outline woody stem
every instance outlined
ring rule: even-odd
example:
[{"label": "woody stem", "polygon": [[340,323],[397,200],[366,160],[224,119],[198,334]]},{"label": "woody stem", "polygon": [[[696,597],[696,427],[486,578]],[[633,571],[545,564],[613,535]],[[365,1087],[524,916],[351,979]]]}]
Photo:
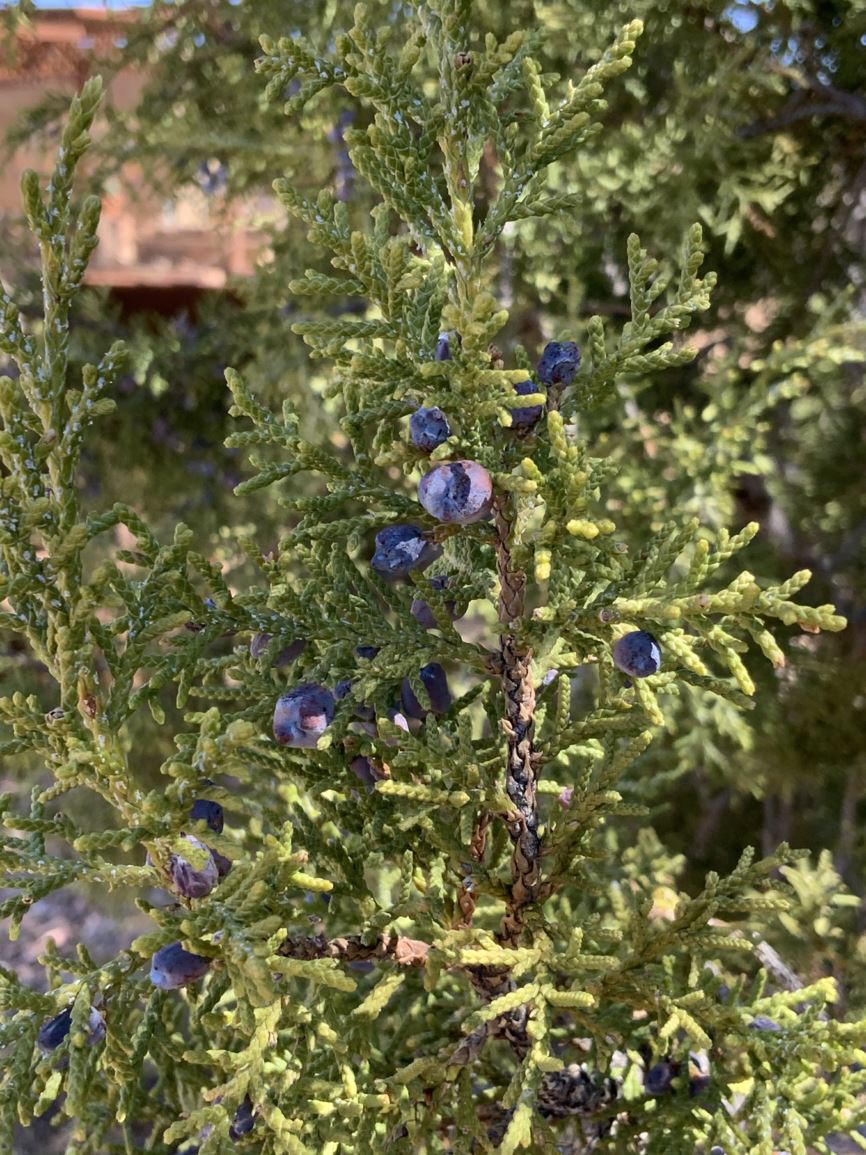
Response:
[{"label": "woody stem", "polygon": [[512,568],[509,544],[513,517],[508,498],[498,497],[494,504],[497,568],[500,586],[498,611],[500,622],[504,628],[501,640],[501,678],[505,707],[502,725],[507,740],[506,791],[514,808],[506,821],[512,842],[512,879],[510,895],[499,934],[500,943],[509,947],[517,946],[525,926],[524,911],[537,898],[540,881],[540,846],[536,792],[537,778],[536,760],[533,742],[534,734],[535,689],[530,676],[531,651],[520,643],[514,633],[514,626],[523,616],[526,579],[524,573]]}]

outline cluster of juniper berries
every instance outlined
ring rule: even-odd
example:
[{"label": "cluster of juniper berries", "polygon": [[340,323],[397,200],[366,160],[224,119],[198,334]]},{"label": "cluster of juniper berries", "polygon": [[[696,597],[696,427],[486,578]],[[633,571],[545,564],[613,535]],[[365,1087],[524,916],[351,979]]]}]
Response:
[{"label": "cluster of juniper berries", "polygon": [[[463,459],[437,463],[422,476],[418,488],[418,502],[431,517],[444,525],[467,525],[490,518],[494,499],[493,478],[478,462]],[[334,717],[338,701],[349,693],[351,682],[342,682],[334,692],[316,683],[301,683],[280,696],[274,710],[273,733],[277,743],[296,748],[314,748]],[[415,523],[388,524],[377,533],[370,566],[378,576],[389,583],[408,578],[413,571],[422,571],[442,556],[442,548],[430,533]],[[529,396],[544,387],[558,390],[571,384],[581,364],[580,350],[574,341],[547,343],[537,366],[538,384],[530,378],[515,385],[516,396]],[[646,631],[633,631],[617,640],[612,654],[616,666],[631,677],[644,678],[659,671],[661,658],[658,642]],[[409,419],[409,440],[417,450],[428,455],[448,441],[453,432],[450,418],[440,407],[420,405]],[[444,669],[437,663],[429,663],[419,673],[434,713],[445,714],[453,703]],[[408,731],[410,720],[421,722],[428,712],[415,695],[409,679],[403,679],[398,707],[390,710],[390,721]],[[510,409],[511,427],[523,433],[540,421],[542,404]],[[359,756],[350,761],[350,769],[370,788],[383,773],[367,757]],[[410,612],[425,629],[438,628],[434,614],[425,601],[415,598]],[[435,360],[452,360],[452,338],[460,345],[459,335],[441,333],[436,346]],[[376,733],[372,709],[361,704],[355,713],[369,733]],[[304,641],[296,641],[279,655],[277,662],[289,662],[303,650]],[[270,636],[257,635],[250,647],[254,657],[264,653]],[[431,590],[447,589],[448,575],[438,575],[430,580]],[[375,648],[359,648],[360,657],[375,657]],[[446,603],[453,621],[457,615],[455,602]]]},{"label": "cluster of juniper berries", "polygon": [[[425,473],[418,486],[418,501],[427,514],[444,525],[467,525],[490,518],[494,500],[493,478],[477,461],[461,460],[439,462]],[[273,714],[273,734],[279,745],[313,750],[334,718],[338,702],[350,694],[352,682],[346,678],[333,691],[315,683],[301,683],[279,696]],[[444,552],[432,535],[416,524],[391,524],[377,533],[370,567],[382,579],[391,584],[427,568]],[[163,866],[172,890],[184,899],[199,899],[210,893],[231,868],[231,861],[192,834],[182,833],[183,854],[175,847]],[[184,949],[178,941],[159,949],[151,959],[150,980],[161,990],[179,989],[204,978],[212,960]],[[645,678],[657,672],[662,662],[659,644],[651,634],[640,629],[621,636],[613,646],[613,663],[630,678]],[[580,365],[580,351],[574,342],[549,342],[536,368],[540,385],[552,389],[570,385]],[[409,440],[419,452],[429,455],[452,437],[452,423],[439,406],[421,406],[409,418]],[[409,678],[403,678],[397,702],[388,711],[389,720],[403,731],[424,721],[428,711],[415,694]],[[446,674],[440,663],[432,662],[421,668],[420,679],[434,714],[445,714],[453,704]],[[71,1005],[43,1025],[36,1041],[45,1054],[58,1049],[71,1033]],[[663,1060],[645,1071],[645,1089],[652,1096],[671,1090],[679,1065]],[[197,799],[188,816],[220,835],[224,822],[222,806],[212,800]],[[371,791],[387,770],[361,754],[350,760],[349,769]],[[511,408],[511,427],[523,436],[542,418],[542,404]],[[230,1138],[235,1141],[254,1127],[253,1104],[248,1098],[239,1106],[230,1129]],[[411,614],[426,631],[438,628],[436,617],[427,602],[417,597],[412,603]],[[296,639],[273,656],[272,665],[278,668],[292,663],[305,650],[306,640]],[[94,1046],[105,1037],[105,1019],[95,1007],[89,1013],[87,1043]],[[355,716],[363,732],[376,736],[375,709],[363,703],[355,703]],[[264,657],[273,638],[267,633],[256,633],[250,641],[250,657]],[[451,335],[443,332],[436,343],[435,360],[451,360]],[[515,395],[523,397],[540,392],[539,384],[529,378],[515,385]],[[707,1072],[689,1070],[691,1093],[704,1087]],[[436,592],[450,588],[447,574],[431,577],[429,587]],[[379,651],[373,646],[358,646],[357,658],[371,661]],[[459,616],[456,599],[444,603],[452,622]]]}]

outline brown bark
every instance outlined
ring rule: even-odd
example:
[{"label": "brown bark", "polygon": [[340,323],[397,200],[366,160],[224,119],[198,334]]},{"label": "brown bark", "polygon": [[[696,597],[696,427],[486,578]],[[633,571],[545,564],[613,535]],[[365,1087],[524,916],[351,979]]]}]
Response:
[{"label": "brown bark", "polygon": [[540,847],[536,793],[537,761],[533,745],[534,729],[535,691],[530,675],[531,651],[521,645],[510,628],[523,617],[526,578],[524,573],[512,569],[509,545],[511,522],[507,498],[498,497],[494,505],[497,566],[500,588],[498,611],[500,623],[508,629],[502,636],[500,655],[504,708],[502,727],[507,739],[506,791],[514,809],[506,820],[513,846],[511,892],[499,935],[500,942],[507,947],[517,947],[524,928],[524,910],[537,899],[540,880]]},{"label": "brown bark", "polygon": [[[458,893],[457,902],[460,914],[454,925],[457,929],[467,929],[471,926],[477,902],[474,889],[470,880],[465,880]],[[473,860],[480,863],[484,857],[491,818],[490,812],[482,811],[476,822],[470,844],[470,852]]]},{"label": "brown bark", "polygon": [[[511,629],[523,617],[526,577],[521,571],[512,569],[509,542],[512,521],[508,497],[498,496],[494,502],[497,568],[500,585],[498,616],[504,628],[497,665],[504,696],[503,730],[507,738],[506,791],[515,809],[505,818],[512,842],[512,886],[498,937],[500,944],[516,948],[524,930],[524,910],[538,895],[540,876],[540,846],[536,798],[536,757],[533,747],[535,692],[529,673],[531,652],[520,645]],[[521,1061],[530,1050],[527,1032],[528,1007],[520,1007],[477,1030],[458,1046],[451,1061],[465,1063],[474,1060],[489,1037],[505,1038]],[[486,1003],[515,989],[507,967],[469,967],[469,977],[478,996]],[[487,825],[481,820],[473,838],[473,854],[479,858],[483,853]]]},{"label": "brown bark", "polygon": [[291,935],[280,945],[279,954],[301,960],[309,960],[321,958],[336,958],[348,961],[391,961],[404,966],[422,967],[426,964],[430,948],[429,944],[423,941],[381,934],[373,944],[365,944],[359,935],[353,935],[328,939],[323,935],[307,936]]}]

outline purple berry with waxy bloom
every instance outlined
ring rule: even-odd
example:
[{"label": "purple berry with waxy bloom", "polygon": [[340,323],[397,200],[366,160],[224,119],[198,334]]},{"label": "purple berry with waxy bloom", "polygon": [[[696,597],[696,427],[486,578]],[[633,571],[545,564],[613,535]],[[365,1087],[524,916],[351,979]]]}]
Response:
[{"label": "purple berry with waxy bloom", "polygon": [[439,714],[444,714],[451,708],[453,701],[444,669],[437,663],[430,663],[422,668],[420,672],[420,678],[428,694],[433,712]]},{"label": "purple berry with waxy bloom", "polygon": [[618,639],[613,648],[613,659],[616,666],[630,677],[640,678],[648,677],[658,672],[661,666],[661,651],[658,643],[654,637],[646,631],[641,630],[627,633]]},{"label": "purple berry with waxy bloom", "polygon": [[173,890],[181,896],[190,899],[202,898],[211,892],[219,882],[219,874],[212,853],[206,845],[191,835],[182,835],[182,839],[188,848],[183,854],[174,852],[169,856],[168,870]]},{"label": "purple berry with waxy bloom", "polygon": [[216,833],[222,833],[224,826],[224,815],[222,806],[214,801],[203,799],[198,799],[193,802],[190,812],[190,819],[194,821],[205,821],[210,830]]},{"label": "purple berry with waxy bloom", "polygon": [[370,792],[374,789],[375,783],[386,776],[366,756],[360,755],[352,759],[349,767],[353,774],[355,774]]},{"label": "purple berry with waxy bloom", "polygon": [[[201,820],[205,821],[210,829],[216,833],[222,833],[224,826],[224,818],[223,809],[218,803],[204,799],[199,799],[194,802],[190,812],[190,818],[197,821]],[[233,867],[230,859],[208,846],[216,868],[219,880],[225,877]]]},{"label": "purple berry with waxy bloom", "polygon": [[426,453],[431,452],[446,441],[452,432],[446,414],[437,406],[432,407],[420,407],[410,416],[409,427],[410,439],[414,447]]},{"label": "purple berry with waxy bloom", "polygon": [[[343,679],[335,685],[334,692],[334,697],[339,702],[351,694],[353,683],[353,679]],[[355,705],[354,713],[356,717],[362,720],[371,721],[375,718],[375,709],[362,702]]]},{"label": "purple berry with waxy bloom", "polygon": [[438,628],[438,624],[428,604],[423,599],[414,599],[411,605],[411,614],[425,630],[432,630]]},{"label": "purple berry with waxy bloom", "polygon": [[493,499],[493,485],[491,476],[485,468],[478,463],[466,460],[439,464],[423,477],[419,485],[419,502],[430,515],[447,524],[470,524],[483,519],[489,515]]},{"label": "purple berry with waxy bloom", "polygon": [[249,651],[252,658],[257,659],[264,654],[271,640],[272,635],[265,632],[257,632],[251,637],[249,645]]},{"label": "purple berry with waxy bloom", "polygon": [[666,1059],[663,1059],[648,1069],[644,1075],[644,1088],[647,1093],[654,1096],[661,1096],[672,1090],[673,1081],[679,1071],[679,1064]]},{"label": "purple berry with waxy bloom", "polygon": [[[446,713],[450,708],[453,700],[448,686],[446,673],[439,663],[430,663],[420,670],[420,679],[428,694],[432,711],[437,714]],[[409,679],[405,678],[402,683],[401,692],[401,703],[405,714],[410,718],[422,721],[428,711],[422,706],[414,692]]]},{"label": "purple berry with waxy bloom", "polygon": [[[355,716],[361,720],[369,722],[374,720],[376,715],[374,708],[364,703],[357,703],[355,707]],[[355,648],[355,654],[360,658],[367,661],[373,660],[379,652],[379,648],[371,646],[360,646]]]},{"label": "purple berry with waxy bloom", "polygon": [[67,1007],[57,1015],[42,1025],[37,1036],[37,1043],[41,1051],[48,1053],[56,1049],[68,1035],[71,1028],[71,1007]]},{"label": "purple berry with waxy bloom", "polygon": [[555,341],[547,344],[544,349],[537,367],[538,376],[545,385],[563,384],[567,386],[571,384],[581,364],[581,353],[575,342],[569,341],[560,343]]},{"label": "purple berry with waxy bloom", "polygon": [[401,685],[400,700],[402,708],[406,717],[415,721],[421,721],[426,717],[427,711],[420,703],[412,688],[408,678],[404,678]]},{"label": "purple berry with waxy bloom", "polygon": [[395,581],[405,577],[413,570],[426,568],[442,554],[441,547],[432,542],[423,530],[413,525],[401,524],[388,526],[378,532],[375,539],[376,549],[371,560],[371,567],[379,576],[389,581]]},{"label": "purple berry with waxy bloom", "polygon": [[273,730],[275,738],[280,744],[298,748],[315,748],[320,737],[333,719],[335,710],[335,698],[327,688],[311,683],[303,684],[280,696],[274,709]]},{"label": "purple berry with waxy bloom", "polygon": [[[380,739],[385,745],[394,746],[398,744],[398,739],[394,737],[386,737],[380,734],[378,726],[374,723],[365,721],[359,724],[359,728],[371,737]],[[389,707],[386,712],[387,719],[397,728],[407,733],[411,732],[409,724],[406,717],[394,707]]]},{"label": "purple berry with waxy bloom", "polygon": [[398,711],[394,708],[389,708],[387,712],[388,719],[398,728],[408,733],[409,729],[408,722],[404,714]]},{"label": "purple berry with waxy bloom", "polygon": [[154,985],[163,990],[177,989],[199,980],[209,971],[212,960],[185,950],[178,941],[162,948],[154,954],[151,961],[150,980]]},{"label": "purple berry with waxy bloom", "polygon": [[[452,357],[449,332],[445,331],[438,335],[434,358],[437,361],[444,361],[451,360]],[[458,345],[460,341],[459,335],[456,335]]]},{"label": "purple berry with waxy bloom", "polygon": [[[281,667],[289,664],[298,658],[306,647],[306,641],[302,639],[296,639],[278,653],[271,664],[275,667]],[[255,660],[264,655],[272,638],[271,634],[260,632],[253,635],[250,642],[250,654]]]},{"label": "purple berry with waxy bloom", "polygon": [[[412,601],[410,611],[413,616],[425,630],[431,630],[439,627],[428,603],[422,599],[417,598]],[[431,578],[429,583],[431,588],[435,590],[442,590],[447,588],[450,580],[447,575],[438,575]],[[456,602],[449,600],[446,604],[446,609],[452,621],[456,618]]]},{"label": "purple berry with waxy bloom", "polygon": [[[60,1046],[69,1034],[71,1029],[72,1006],[69,1006],[44,1024],[40,1029],[37,1036],[37,1045],[43,1053],[50,1053]],[[105,1021],[102,1016],[95,1008],[90,1008],[88,1020],[87,1044],[92,1046],[102,1041],[106,1034]]]},{"label": "purple berry with waxy bloom", "polygon": [[[529,428],[536,424],[541,416],[543,407],[541,404],[509,409],[512,423],[511,428]],[[525,380],[514,385],[516,395],[523,396],[544,392],[532,380]]]},{"label": "purple berry with waxy bloom", "polygon": [[229,1130],[229,1138],[234,1142],[252,1130],[255,1124],[255,1117],[251,1100],[248,1095],[238,1108]]},{"label": "purple berry with waxy bloom", "polygon": [[701,1093],[707,1089],[711,1082],[711,1068],[709,1058],[705,1052],[691,1051],[689,1055],[689,1062],[688,1066],[689,1082],[688,1087],[690,1097]]},{"label": "purple berry with waxy bloom", "polygon": [[232,861],[227,857],[216,850],[211,849],[211,853],[218,873],[219,879],[221,880],[232,870]]},{"label": "purple berry with waxy bloom", "polygon": [[750,1021],[748,1025],[750,1029],[771,1032],[779,1032],[783,1029],[777,1022],[766,1016],[762,1015],[758,1015]]}]

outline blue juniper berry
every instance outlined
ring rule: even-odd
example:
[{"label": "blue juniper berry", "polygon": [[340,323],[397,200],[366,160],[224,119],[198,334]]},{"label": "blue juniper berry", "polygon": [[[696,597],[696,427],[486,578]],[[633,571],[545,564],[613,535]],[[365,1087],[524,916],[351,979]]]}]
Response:
[{"label": "blue juniper berry", "polygon": [[630,677],[645,678],[657,673],[661,666],[661,651],[657,640],[647,631],[640,630],[630,632],[620,637],[613,647],[613,659],[616,666]]},{"label": "blue juniper berry", "polygon": [[554,341],[547,344],[538,363],[537,370],[539,378],[544,384],[549,386],[559,384],[567,386],[571,384],[581,364],[581,352],[574,341],[558,342]]},{"label": "blue juniper berry", "polygon": [[378,575],[386,580],[393,581],[404,578],[414,569],[424,569],[440,556],[442,552],[441,547],[432,542],[424,531],[415,525],[400,524],[388,526],[378,532],[375,539],[376,549],[371,560],[371,566]]},{"label": "blue juniper berry", "polygon": [[[434,662],[424,666],[420,672],[420,678],[428,694],[432,711],[438,714],[446,713],[452,704],[452,697],[448,686],[446,673],[440,664]],[[401,692],[401,704],[407,717],[422,721],[428,711],[423,707],[412,689],[410,681],[407,677],[402,683]]]},{"label": "blue juniper berry", "polygon": [[485,468],[478,463],[466,460],[440,464],[423,476],[419,485],[419,502],[430,515],[447,524],[469,524],[486,518],[491,510],[493,498],[493,485],[491,476]]},{"label": "blue juniper berry", "polygon": [[451,429],[447,418],[443,411],[437,406],[419,408],[411,415],[409,423],[409,431],[410,439],[414,447],[426,453],[431,452],[446,441],[451,434]]},{"label": "blue juniper berry", "polygon": [[[447,331],[439,333],[434,358],[437,361],[446,361],[452,359],[450,335]],[[456,341],[459,346],[460,340],[459,334],[455,334]]]},{"label": "blue juniper berry", "polygon": [[[535,425],[541,416],[543,407],[540,403],[535,405],[513,408],[509,410],[512,422],[511,428],[520,429],[528,429]],[[527,379],[514,385],[516,395],[523,396],[544,392],[531,380]]]},{"label": "blue juniper berry", "polygon": [[[223,809],[218,803],[204,799],[199,799],[194,802],[190,812],[190,818],[197,821],[201,820],[205,821],[210,829],[216,833],[222,833],[224,826],[224,818]],[[220,880],[228,874],[232,867],[232,863],[230,859],[212,848],[208,847],[213,860]]]},{"label": "blue juniper berry", "polygon": [[351,760],[349,767],[352,772],[367,788],[368,793],[372,791],[377,781],[385,777],[384,773],[366,756],[359,755]]},{"label": "blue juniper berry", "polygon": [[[50,1053],[60,1046],[69,1034],[71,1028],[72,1006],[70,1005],[44,1024],[40,1029],[37,1036],[37,1044],[43,1053]],[[89,1013],[87,1043],[92,1046],[102,1041],[105,1036],[105,1021],[102,1016],[95,1008],[91,1008]]]},{"label": "blue juniper berry", "polygon": [[234,1142],[252,1130],[255,1124],[252,1100],[247,1095],[237,1110],[229,1130],[229,1138]]},{"label": "blue juniper berry", "polygon": [[679,1071],[679,1064],[663,1058],[644,1072],[644,1088],[647,1093],[654,1096],[661,1096],[672,1090],[673,1081]]},{"label": "blue juniper berry", "polygon": [[188,815],[192,821],[204,821],[211,830],[216,833],[222,833],[224,826],[224,814],[222,806],[218,803],[207,799],[195,799]]},{"label": "blue juniper berry", "polygon": [[201,979],[210,969],[212,960],[185,950],[178,941],[162,948],[154,954],[151,961],[150,980],[154,985],[163,990],[170,990],[182,987]]},{"label": "blue juniper berry", "polygon": [[[420,598],[414,598],[410,608],[412,615],[425,630],[438,629],[438,624],[427,601]],[[429,580],[430,588],[436,590],[442,590],[447,588],[450,580],[447,575],[436,575]],[[449,600],[446,604],[446,609],[452,621],[457,617],[455,601]]]},{"label": "blue juniper berry", "polygon": [[[298,658],[305,648],[307,642],[303,639],[296,639],[291,642],[274,657],[272,663],[273,667],[281,667],[289,664]],[[272,638],[270,633],[260,632],[253,635],[250,642],[250,654],[255,660],[264,655]]]},{"label": "blue juniper berry", "polygon": [[311,683],[305,683],[280,696],[274,709],[273,730],[275,738],[280,744],[298,748],[315,748],[320,737],[333,719],[336,705],[334,695],[327,688]]},{"label": "blue juniper berry", "polygon": [[170,854],[168,862],[168,871],[174,891],[181,896],[190,899],[202,898],[211,892],[218,884],[220,876],[213,855],[207,846],[198,839],[190,835],[182,835],[182,840],[189,849],[182,854],[175,851]]}]

